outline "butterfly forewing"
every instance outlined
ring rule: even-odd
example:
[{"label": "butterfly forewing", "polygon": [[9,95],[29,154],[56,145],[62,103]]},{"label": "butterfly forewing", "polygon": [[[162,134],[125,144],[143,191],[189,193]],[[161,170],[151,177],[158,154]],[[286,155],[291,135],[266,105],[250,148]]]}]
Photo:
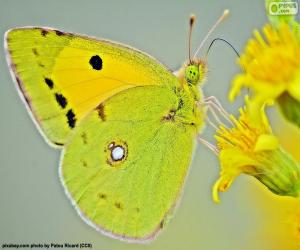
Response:
[{"label": "butterfly forewing", "polygon": [[65,143],[69,134],[79,123],[83,117],[105,99],[124,89],[144,85],[176,85],[177,79],[164,66],[149,56],[131,48],[119,44],[63,32],[46,28],[21,28],[9,30],[6,34],[6,47],[8,54],[8,60],[16,79],[19,88],[31,112],[48,140],[57,145],[61,145]]}]

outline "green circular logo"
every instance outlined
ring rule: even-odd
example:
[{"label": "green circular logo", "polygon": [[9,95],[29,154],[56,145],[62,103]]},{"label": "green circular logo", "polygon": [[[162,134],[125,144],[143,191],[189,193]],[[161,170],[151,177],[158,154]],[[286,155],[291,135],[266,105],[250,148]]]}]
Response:
[{"label": "green circular logo", "polygon": [[278,8],[276,4],[272,4],[271,9],[272,13],[277,13]]}]

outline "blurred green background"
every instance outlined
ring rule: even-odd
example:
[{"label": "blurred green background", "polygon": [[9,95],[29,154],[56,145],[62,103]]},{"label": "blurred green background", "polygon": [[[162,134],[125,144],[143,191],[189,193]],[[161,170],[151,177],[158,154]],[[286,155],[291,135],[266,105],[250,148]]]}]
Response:
[{"label": "blurred green background", "polygon": [[[100,234],[83,222],[65,195],[58,177],[59,151],[49,147],[44,141],[31,120],[15,88],[7,67],[3,49],[0,49],[0,110],[1,114],[0,125],[0,243],[93,243],[93,249],[191,249],[222,250],[284,249],[277,241],[281,236],[280,230],[276,238],[268,223],[273,222],[272,226],[281,225],[278,216],[282,208],[273,203],[273,198],[253,178],[240,176],[229,191],[221,196],[222,202],[219,206],[214,204],[211,197],[211,188],[218,175],[219,167],[217,158],[207,149],[199,145],[196,150],[181,202],[172,220],[154,242],[145,245],[130,244],[109,238]],[[72,0],[26,0],[0,0],[0,33],[3,37],[5,30],[18,26],[48,26],[63,30],[105,38],[127,44],[149,53],[174,70],[178,69],[187,58],[187,44],[188,18],[191,13],[195,13],[197,17],[196,25],[193,36],[194,50],[209,29],[226,8],[230,10],[230,17],[214,32],[209,41],[216,37],[228,39],[240,52],[254,29],[261,27],[266,21],[264,1],[260,0],[243,1],[229,0],[212,0],[166,1],[156,0],[148,1],[134,0],[130,1]],[[216,95],[230,112],[236,114],[242,100],[238,100],[234,105],[227,102],[227,93],[233,75],[239,71],[236,62],[236,56],[231,48],[225,44],[216,42],[211,51],[208,61],[209,70],[207,82],[204,87],[205,95]],[[212,131],[208,128],[203,137],[211,139]],[[206,52],[208,41],[202,53]],[[278,117],[272,116],[276,122]],[[278,124],[277,131],[282,128]]]}]

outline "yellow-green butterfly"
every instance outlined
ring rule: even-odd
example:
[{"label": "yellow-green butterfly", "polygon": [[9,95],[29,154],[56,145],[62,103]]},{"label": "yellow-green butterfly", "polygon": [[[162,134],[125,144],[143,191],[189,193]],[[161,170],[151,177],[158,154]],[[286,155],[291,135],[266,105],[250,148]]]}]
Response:
[{"label": "yellow-green butterfly", "polygon": [[63,149],[59,173],[66,192],[81,217],[91,226],[109,236],[130,241],[151,240],[166,223],[181,192],[191,159],[195,137],[203,124],[204,112],[198,105],[203,97],[198,87],[203,81],[206,70],[205,62],[193,58],[175,75],[161,64],[148,55],[129,47],[116,43],[46,28],[26,27],[9,30],[5,36],[5,46],[7,53],[7,59],[21,96],[42,134],[50,145]]}]

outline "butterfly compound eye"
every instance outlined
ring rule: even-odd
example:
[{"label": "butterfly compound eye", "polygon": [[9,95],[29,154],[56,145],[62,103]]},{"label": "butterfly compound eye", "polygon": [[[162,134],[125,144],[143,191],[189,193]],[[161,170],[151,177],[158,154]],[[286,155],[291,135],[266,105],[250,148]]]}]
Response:
[{"label": "butterfly compound eye", "polygon": [[190,65],[186,67],[185,72],[185,77],[186,81],[190,84],[196,85],[198,82],[200,78],[200,74],[198,65]]}]

